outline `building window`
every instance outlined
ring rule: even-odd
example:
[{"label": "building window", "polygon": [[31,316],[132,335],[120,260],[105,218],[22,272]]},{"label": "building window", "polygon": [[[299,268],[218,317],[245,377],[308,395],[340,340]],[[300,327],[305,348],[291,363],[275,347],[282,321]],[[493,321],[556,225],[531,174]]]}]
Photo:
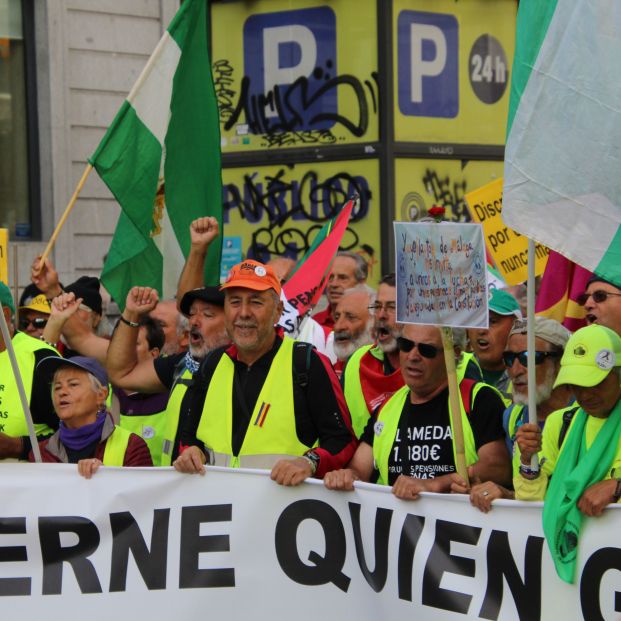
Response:
[{"label": "building window", "polygon": [[26,63],[27,54],[22,6],[22,0],[0,0],[0,228],[8,228],[12,239],[29,239],[33,236],[30,206],[29,150],[28,106]]}]

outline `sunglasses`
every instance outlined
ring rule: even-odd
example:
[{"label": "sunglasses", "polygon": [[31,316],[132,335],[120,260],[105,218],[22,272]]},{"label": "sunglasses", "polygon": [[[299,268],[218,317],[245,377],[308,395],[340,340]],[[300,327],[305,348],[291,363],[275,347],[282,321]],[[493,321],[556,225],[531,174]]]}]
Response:
[{"label": "sunglasses", "polygon": [[20,330],[24,330],[28,328],[28,326],[32,324],[35,329],[43,329],[47,324],[48,320],[44,318],[38,318],[30,319],[24,318],[19,320],[19,326]]},{"label": "sunglasses", "polygon": [[602,303],[607,300],[608,296],[621,296],[621,293],[617,293],[609,292],[601,290],[597,290],[591,293],[583,293],[577,298],[577,302],[580,306],[584,306],[590,297],[592,297],[594,302],[598,303]]},{"label": "sunglasses", "polygon": [[[505,351],[502,356],[505,364],[508,368],[512,367],[516,359],[517,359],[522,366],[526,367],[528,363],[528,351],[515,352]],[[557,358],[561,356],[562,352],[553,352],[535,351],[535,365],[539,365],[543,363],[546,358]]]},{"label": "sunglasses", "polygon": [[413,348],[417,347],[420,354],[423,358],[434,359],[441,349],[432,345],[424,343],[418,343],[403,337],[397,337],[397,346],[400,352],[409,353]]}]

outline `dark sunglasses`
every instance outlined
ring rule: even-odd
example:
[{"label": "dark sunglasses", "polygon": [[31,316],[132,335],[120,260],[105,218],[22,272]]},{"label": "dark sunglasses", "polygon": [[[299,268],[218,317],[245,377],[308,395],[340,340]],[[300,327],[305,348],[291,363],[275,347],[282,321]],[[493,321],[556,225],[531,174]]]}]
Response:
[{"label": "dark sunglasses", "polygon": [[400,351],[406,353],[410,352],[415,347],[417,347],[419,352],[422,357],[430,359],[435,358],[440,349],[432,345],[423,343],[418,343],[403,337],[397,337],[397,346]]},{"label": "dark sunglasses", "polygon": [[[526,367],[528,363],[528,351],[515,352],[505,351],[502,356],[505,364],[508,368],[512,367],[516,359],[517,359],[522,366]],[[561,356],[562,352],[553,352],[535,351],[535,365],[539,365],[543,363],[545,359],[549,357],[553,358],[557,358]]]},{"label": "dark sunglasses", "polygon": [[23,330],[27,329],[30,324],[36,329],[40,329],[44,328],[47,324],[48,320],[44,318],[35,318],[30,320],[25,318],[19,320],[19,329]]},{"label": "dark sunglasses", "polygon": [[597,290],[591,293],[583,293],[577,298],[577,302],[580,306],[584,306],[590,297],[592,297],[594,302],[599,303],[603,303],[610,296],[621,296],[621,293],[617,293],[609,292],[601,290]]}]

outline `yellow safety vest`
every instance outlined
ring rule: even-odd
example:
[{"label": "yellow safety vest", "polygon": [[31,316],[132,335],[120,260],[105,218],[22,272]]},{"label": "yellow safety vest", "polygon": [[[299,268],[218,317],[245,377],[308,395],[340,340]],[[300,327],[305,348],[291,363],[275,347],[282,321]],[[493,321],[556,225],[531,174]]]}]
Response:
[{"label": "yellow safety vest", "polygon": [[129,431],[118,426],[115,426],[114,430],[107,439],[103,457],[103,466],[123,466],[125,455],[129,441],[132,432]]},{"label": "yellow safety vest", "polygon": [[374,345],[367,345],[356,350],[350,357],[347,362],[344,373],[344,394],[351,417],[353,430],[356,438],[360,438],[371,415],[368,409],[364,396],[360,379],[360,362],[362,358]]},{"label": "yellow safety vest", "polygon": [[182,402],[186,392],[192,381],[192,373],[186,368],[182,374],[176,379],[171,391],[167,406],[161,417],[158,417],[157,427],[154,427],[156,436],[162,440],[158,440],[160,449],[160,466],[170,466],[172,462],[172,456],[179,423],[180,413]]},{"label": "yellow safety vest", "polygon": [[292,365],[294,340],[286,336],[274,358],[255,405],[239,454],[233,456],[232,441],[233,412],[232,408],[234,363],[227,354],[223,354],[210,381],[196,435],[213,454],[213,464],[230,467],[271,468],[278,459],[302,455],[311,448],[300,441],[297,436],[295,420]]},{"label": "yellow safety vest", "polygon": [[[403,408],[410,391],[407,385],[394,394],[385,404],[379,413],[376,425],[378,432],[373,441],[373,452],[375,464],[379,472],[379,477],[377,483],[387,485],[389,480],[388,473],[389,458],[394,444]],[[472,429],[462,401],[460,392],[460,407],[467,465],[470,466],[478,461],[478,457]],[[472,399],[473,403],[479,389],[486,384],[478,383],[473,386]],[[452,437],[454,437],[452,420],[449,415]],[[453,452],[455,460],[455,447],[453,441]]]},{"label": "yellow safety vest", "polygon": [[[12,437],[28,436],[28,429],[7,349],[0,353],[0,431]],[[12,339],[12,343],[24,386],[25,393],[30,404],[31,400],[35,362],[35,352],[39,350],[49,350],[49,355],[59,355],[56,350],[43,342],[24,333],[18,331]],[[34,427],[36,435],[40,435],[54,432],[47,424],[35,423]],[[37,390],[51,390],[49,386],[37,386]]]}]

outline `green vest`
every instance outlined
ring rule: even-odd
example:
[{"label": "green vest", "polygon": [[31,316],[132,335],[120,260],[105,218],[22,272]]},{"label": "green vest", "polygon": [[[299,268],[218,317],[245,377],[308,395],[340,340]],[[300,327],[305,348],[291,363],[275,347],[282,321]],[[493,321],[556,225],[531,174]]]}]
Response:
[{"label": "green vest", "polygon": [[356,438],[360,438],[371,414],[368,409],[364,396],[360,379],[360,362],[362,358],[369,350],[373,348],[373,345],[367,345],[356,350],[350,357],[347,362],[344,373],[344,394],[351,417],[353,430]]},{"label": "green vest", "polygon": [[[389,459],[395,440],[402,411],[410,392],[409,387],[406,385],[398,391],[385,403],[378,416],[376,428],[380,430],[373,440],[373,453],[375,466],[379,473],[378,484],[388,485],[388,467]],[[460,407],[467,465],[470,466],[478,461],[478,457],[471,426],[463,404],[460,392]],[[473,404],[478,390],[486,384],[478,383],[473,386],[472,400]],[[451,419],[449,415],[452,436],[454,437]],[[455,447],[453,441],[453,451],[455,460]]]},{"label": "green vest", "polygon": [[115,426],[114,430],[107,439],[103,457],[103,466],[123,466],[124,462],[124,459],[131,433],[131,432],[118,426]]},{"label": "green vest", "polygon": [[[120,418],[119,426],[141,437],[146,443],[150,451],[154,466],[162,466],[163,451],[166,438],[167,428],[167,421],[170,414],[167,406],[163,411],[142,415],[128,415],[121,413]],[[179,416],[179,408],[177,408],[177,423]],[[167,455],[169,463],[165,465],[170,465],[170,455]],[[184,386],[183,394],[188,386]],[[174,442],[174,435],[171,441]],[[177,392],[182,392],[179,388]]]},{"label": "green vest", "polygon": [[[28,436],[28,428],[7,350],[0,353],[0,431],[12,437]],[[35,352],[39,350],[49,350],[50,355],[58,355],[57,351],[52,347],[22,332],[17,332],[12,341],[26,396],[30,404],[33,384],[33,379],[35,363]],[[35,423],[34,427],[36,435],[40,435],[53,432],[47,424]],[[49,386],[38,386],[37,390],[51,390]]]},{"label": "green vest", "polygon": [[179,424],[180,413],[182,402],[186,392],[192,381],[192,373],[186,368],[182,374],[176,379],[173,385],[167,405],[162,416],[158,416],[157,423],[157,427],[154,427],[156,437],[161,438],[161,443],[158,439],[159,446],[160,460],[159,466],[170,466],[172,462],[172,457],[174,446]]},{"label": "green vest", "polygon": [[233,456],[232,441],[233,411],[232,407],[234,363],[226,353],[220,359],[209,384],[196,435],[213,454],[212,464],[221,466],[257,468],[271,468],[278,459],[302,455],[312,447],[302,444],[297,436],[295,418],[292,368],[294,339],[285,337],[274,358],[255,405],[239,454]]}]

